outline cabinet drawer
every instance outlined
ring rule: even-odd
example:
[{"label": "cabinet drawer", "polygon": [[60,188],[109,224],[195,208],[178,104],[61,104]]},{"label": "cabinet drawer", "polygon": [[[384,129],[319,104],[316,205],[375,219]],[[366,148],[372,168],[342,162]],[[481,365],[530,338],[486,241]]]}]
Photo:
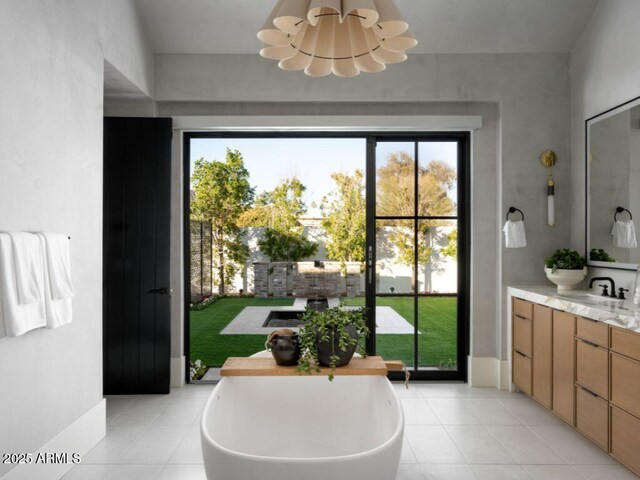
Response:
[{"label": "cabinet drawer", "polygon": [[577,386],[576,389],[576,429],[604,450],[608,452],[608,439],[609,435],[608,422],[609,405],[607,401]]},{"label": "cabinet drawer", "polygon": [[635,361],[611,352],[611,402],[632,414],[640,417],[640,362]]},{"label": "cabinet drawer", "polygon": [[611,408],[611,455],[637,474],[640,474],[640,455],[637,454],[640,450],[640,420],[633,416],[613,406]]},{"label": "cabinet drawer", "polygon": [[531,320],[514,316],[513,319],[513,349],[518,351],[526,356],[531,357],[532,351],[532,322]]},{"label": "cabinet drawer", "polygon": [[514,350],[512,359],[513,361],[513,383],[525,393],[531,395],[532,376],[531,359]]},{"label": "cabinet drawer", "polygon": [[576,336],[580,338],[596,344],[605,348],[609,348],[609,326],[606,324],[592,320],[577,317],[577,331]]},{"label": "cabinet drawer", "polygon": [[578,384],[595,393],[604,399],[608,399],[609,371],[608,367],[609,357],[608,350],[586,343],[581,340],[576,340],[576,380]]},{"label": "cabinet drawer", "polygon": [[528,319],[532,319],[533,309],[533,304],[530,302],[516,298],[513,298],[513,313],[518,316],[524,318]]},{"label": "cabinet drawer", "polygon": [[631,331],[616,327],[611,327],[611,349],[616,352],[622,354],[640,361],[640,334]]}]

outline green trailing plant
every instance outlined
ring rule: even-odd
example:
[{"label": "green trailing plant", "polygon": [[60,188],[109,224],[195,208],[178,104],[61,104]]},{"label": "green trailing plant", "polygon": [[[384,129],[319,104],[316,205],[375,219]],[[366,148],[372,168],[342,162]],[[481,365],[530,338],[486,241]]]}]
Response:
[{"label": "green trailing plant", "polygon": [[457,365],[457,362],[450,358],[447,359],[439,362],[439,367],[442,369],[448,369],[446,370],[456,369]]},{"label": "green trailing plant", "polygon": [[545,260],[545,266],[553,271],[554,274],[557,269],[579,270],[585,267],[585,258],[578,253],[577,251],[568,249],[557,249],[550,257]]},{"label": "green trailing plant", "polygon": [[208,368],[200,359],[199,359],[194,362],[190,362],[190,374],[191,380],[200,380],[205,374]]},{"label": "green trailing plant", "polygon": [[[301,349],[301,357],[298,363],[298,371],[302,373],[309,373],[313,370],[320,372],[318,353],[318,342],[330,342],[332,350],[329,365],[331,369],[328,380],[333,380],[336,364],[339,359],[338,352],[347,350],[348,347],[356,345],[356,352],[366,357],[364,342],[369,334],[369,330],[366,324],[365,308],[344,308],[340,306],[321,311],[307,309],[301,317],[304,323],[299,332],[299,338]],[[353,338],[349,332],[348,326],[352,326],[357,333],[357,338]]]},{"label": "green trailing plant", "polygon": [[594,261],[613,262],[617,261],[612,257],[604,250],[602,249],[595,249],[595,248],[590,251],[590,259]]}]

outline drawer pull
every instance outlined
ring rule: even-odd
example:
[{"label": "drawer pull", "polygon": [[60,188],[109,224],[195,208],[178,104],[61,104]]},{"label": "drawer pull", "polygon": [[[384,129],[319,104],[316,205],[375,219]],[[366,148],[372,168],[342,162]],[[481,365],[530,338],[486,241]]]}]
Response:
[{"label": "drawer pull", "polygon": [[514,350],[515,352],[516,353],[523,357],[527,358],[527,356],[519,351],[518,350]]},{"label": "drawer pull", "polygon": [[531,319],[522,316],[515,313],[514,312],[514,316],[521,320],[531,321],[529,320]]},{"label": "drawer pull", "polygon": [[578,340],[585,344],[596,348],[600,348],[600,346],[598,344],[585,340],[581,338],[577,338],[577,340]]},{"label": "drawer pull", "polygon": [[585,392],[594,397],[598,398],[600,396],[595,393],[591,391],[580,385],[578,386]]}]

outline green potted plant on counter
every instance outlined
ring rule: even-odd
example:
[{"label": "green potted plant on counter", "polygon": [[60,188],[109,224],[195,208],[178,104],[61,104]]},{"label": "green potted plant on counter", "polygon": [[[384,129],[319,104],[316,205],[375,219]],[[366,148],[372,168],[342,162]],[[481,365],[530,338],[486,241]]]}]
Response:
[{"label": "green potted plant on counter", "polygon": [[333,371],[337,368],[348,364],[356,351],[365,357],[364,341],[369,333],[366,323],[365,309],[340,306],[320,311],[308,308],[300,319],[304,321],[299,333],[301,355],[298,365],[298,371],[310,374],[312,369],[320,372],[320,366],[330,367],[329,381],[333,379]]},{"label": "green potted plant on counter", "polygon": [[557,285],[558,291],[569,290],[573,289],[576,285],[583,281],[587,274],[587,269],[585,266],[585,258],[576,251],[568,249],[558,249],[550,257],[545,260],[545,273],[550,281]]}]

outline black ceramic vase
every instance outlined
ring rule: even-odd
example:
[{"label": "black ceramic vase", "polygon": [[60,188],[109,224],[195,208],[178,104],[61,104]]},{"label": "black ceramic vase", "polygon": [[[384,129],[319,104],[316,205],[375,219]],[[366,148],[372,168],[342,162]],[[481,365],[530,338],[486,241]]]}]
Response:
[{"label": "black ceramic vase", "polygon": [[[318,340],[316,345],[318,356],[318,360],[321,366],[329,367],[333,350],[339,358],[336,362],[336,367],[346,366],[351,360],[357,348],[357,344],[349,345],[346,350],[339,349],[337,333],[333,341],[335,348],[332,350],[331,334],[328,340],[322,341]],[[352,339],[357,340],[358,338],[358,333],[356,329],[353,325],[347,325],[346,329]]]},{"label": "black ceramic vase", "polygon": [[270,350],[277,365],[284,366],[293,366],[297,365],[301,354],[299,339],[296,333],[285,335],[281,334],[277,331],[274,331],[268,338],[266,345],[267,349]]}]

